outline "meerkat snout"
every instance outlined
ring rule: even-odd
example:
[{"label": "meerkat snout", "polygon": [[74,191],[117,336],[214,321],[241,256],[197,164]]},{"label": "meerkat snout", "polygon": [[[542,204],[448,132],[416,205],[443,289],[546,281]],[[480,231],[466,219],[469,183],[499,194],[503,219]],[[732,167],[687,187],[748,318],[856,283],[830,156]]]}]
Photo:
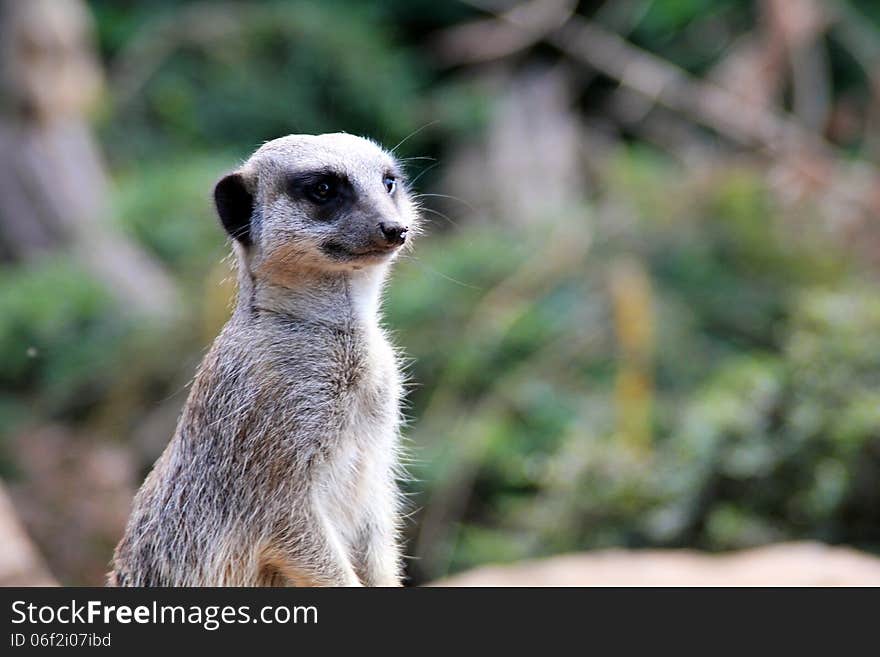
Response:
[{"label": "meerkat snout", "polygon": [[408,229],[405,225],[380,223],[379,228],[383,236],[385,243],[389,246],[398,246],[405,243]]}]

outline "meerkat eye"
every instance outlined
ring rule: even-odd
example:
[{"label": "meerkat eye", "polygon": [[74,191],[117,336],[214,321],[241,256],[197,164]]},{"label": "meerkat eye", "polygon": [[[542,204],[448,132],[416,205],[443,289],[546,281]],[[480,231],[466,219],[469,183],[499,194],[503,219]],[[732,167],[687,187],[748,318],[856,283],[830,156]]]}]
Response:
[{"label": "meerkat eye", "polygon": [[397,187],[397,179],[392,175],[386,175],[383,180],[383,183],[388,194],[394,194]]},{"label": "meerkat eye", "polygon": [[337,196],[338,188],[336,181],[329,177],[325,177],[310,185],[306,190],[307,194],[314,202],[323,203],[331,200]]}]

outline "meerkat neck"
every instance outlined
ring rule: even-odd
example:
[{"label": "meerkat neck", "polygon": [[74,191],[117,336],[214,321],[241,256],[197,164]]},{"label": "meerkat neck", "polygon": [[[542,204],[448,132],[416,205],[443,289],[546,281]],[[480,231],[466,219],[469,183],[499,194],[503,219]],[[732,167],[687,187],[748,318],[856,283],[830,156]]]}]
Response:
[{"label": "meerkat neck", "polygon": [[250,293],[239,297],[239,306],[260,312],[270,312],[294,321],[341,326],[372,326],[378,324],[381,292],[386,273],[386,267],[372,267],[350,272],[304,274],[293,283],[282,285],[257,280],[252,283]]}]

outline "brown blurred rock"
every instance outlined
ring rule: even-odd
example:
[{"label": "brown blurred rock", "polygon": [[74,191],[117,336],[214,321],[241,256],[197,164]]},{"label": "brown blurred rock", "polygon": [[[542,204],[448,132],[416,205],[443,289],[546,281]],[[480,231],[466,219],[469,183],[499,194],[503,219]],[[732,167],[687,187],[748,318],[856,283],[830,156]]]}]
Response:
[{"label": "brown blurred rock", "polygon": [[2,484],[0,484],[0,546],[0,586],[51,586],[56,584],[46,567],[36,548],[29,538],[24,528],[18,520],[14,507]]},{"label": "brown blurred rock", "polygon": [[92,435],[78,435],[62,427],[46,426],[31,429],[16,436],[12,443],[19,475],[14,482],[9,482],[9,490],[17,515],[61,582],[67,585],[102,585],[114,545],[122,533],[136,485],[137,475],[133,454],[123,446]]},{"label": "brown blurred rock", "polygon": [[802,542],[778,544],[729,554],[711,555],[688,550],[609,550],[590,553],[566,555],[505,566],[489,566],[475,569],[435,582],[431,586],[768,586],[880,586],[880,558],[848,548],[827,546],[819,543]]}]

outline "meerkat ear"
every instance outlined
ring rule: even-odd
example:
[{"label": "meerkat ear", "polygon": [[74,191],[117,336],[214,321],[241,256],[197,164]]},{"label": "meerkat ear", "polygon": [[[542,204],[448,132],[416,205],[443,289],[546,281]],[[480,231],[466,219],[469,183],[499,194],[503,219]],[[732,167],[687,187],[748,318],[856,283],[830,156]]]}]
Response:
[{"label": "meerkat ear", "polygon": [[246,247],[251,245],[251,221],[254,208],[254,197],[247,188],[243,175],[239,171],[224,176],[216,185],[214,191],[214,200],[220,220],[228,234]]}]

